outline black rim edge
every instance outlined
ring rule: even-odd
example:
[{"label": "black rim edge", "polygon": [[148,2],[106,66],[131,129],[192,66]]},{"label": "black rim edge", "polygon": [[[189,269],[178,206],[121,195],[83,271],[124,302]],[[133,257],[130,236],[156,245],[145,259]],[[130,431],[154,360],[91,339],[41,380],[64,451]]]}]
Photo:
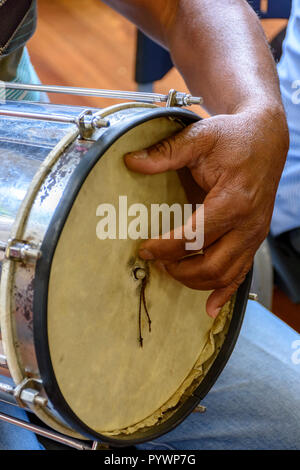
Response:
[{"label": "black rim edge", "polygon": [[97,433],[91,429],[77,417],[65,400],[57,382],[52,365],[48,340],[47,321],[48,289],[52,262],[58,241],[74,202],[85,180],[95,165],[111,145],[124,134],[138,125],[150,120],[162,117],[174,117],[180,119],[187,125],[200,120],[199,116],[189,111],[176,108],[159,108],[140,114],[136,117],[119,124],[116,129],[112,128],[89,149],[73,173],[52,218],[41,247],[42,257],[37,261],[34,285],[33,318],[34,340],[38,364],[42,380],[47,394],[56,411],[60,414],[66,423],[81,434],[93,440],[97,439],[121,447],[132,443],[137,444],[156,438],[172,430],[185,419],[199,402],[208,392],[225,366],[236,342],[242,323],[251,281],[250,273],[238,290],[232,319],[226,339],[215,361],[203,381],[191,397],[167,421],[155,427],[155,433],[151,427],[149,431],[139,431],[129,436],[122,436],[111,437]]}]

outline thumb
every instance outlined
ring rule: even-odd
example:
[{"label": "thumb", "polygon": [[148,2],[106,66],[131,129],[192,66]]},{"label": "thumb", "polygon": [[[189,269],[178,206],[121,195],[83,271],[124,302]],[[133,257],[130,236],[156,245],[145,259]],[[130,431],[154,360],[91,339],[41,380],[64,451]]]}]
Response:
[{"label": "thumb", "polygon": [[214,143],[213,133],[211,131],[211,126],[207,123],[210,119],[192,124],[173,136],[162,141],[144,150],[128,153],[125,157],[125,163],[128,168],[133,171],[146,174],[155,174],[164,172],[170,170],[177,170],[186,166],[195,165],[198,158],[203,156],[209,152]]}]

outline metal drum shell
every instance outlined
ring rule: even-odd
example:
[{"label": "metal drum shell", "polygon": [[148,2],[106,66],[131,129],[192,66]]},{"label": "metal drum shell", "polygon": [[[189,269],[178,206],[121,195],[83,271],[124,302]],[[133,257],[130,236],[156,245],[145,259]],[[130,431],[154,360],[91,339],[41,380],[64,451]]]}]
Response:
[{"label": "metal drum shell", "polygon": [[[57,123],[52,123],[12,117],[1,117],[0,124],[0,159],[1,163],[0,184],[0,244],[6,244],[10,238],[12,228],[23,200],[38,169],[51,150],[59,143],[67,132],[76,126]],[[28,112],[37,111],[42,113],[55,114],[63,112],[72,115],[78,114],[78,109],[74,107],[63,107],[45,104],[37,104],[21,102],[7,102],[1,106],[12,112],[24,111]],[[4,360],[0,364],[0,375],[11,376]],[[5,257],[4,251],[0,251],[0,278],[1,280],[2,263]],[[0,329],[0,353],[4,359],[3,346],[1,342],[1,327]],[[84,144],[88,150],[90,142]],[[20,282],[26,284],[26,280]],[[26,315],[30,316],[29,310]]]}]

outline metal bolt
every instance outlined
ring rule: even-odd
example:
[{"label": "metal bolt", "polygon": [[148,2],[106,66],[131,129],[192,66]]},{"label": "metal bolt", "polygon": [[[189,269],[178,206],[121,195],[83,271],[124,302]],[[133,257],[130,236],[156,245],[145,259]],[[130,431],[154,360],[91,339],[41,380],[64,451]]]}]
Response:
[{"label": "metal bolt", "polygon": [[194,412],[203,413],[207,412],[206,411],[206,407],[201,405],[199,405],[195,407]]},{"label": "metal bolt", "polygon": [[48,402],[47,398],[40,396],[38,391],[33,389],[27,388],[29,389],[23,389],[20,394],[20,399],[26,403],[37,405],[44,407],[46,406]]},{"label": "metal bolt", "polygon": [[107,120],[102,118],[99,116],[95,115],[93,118],[91,123],[93,128],[95,128],[95,129],[104,127],[106,128],[110,126],[110,121]]},{"label": "metal bolt", "polygon": [[147,274],[145,269],[141,268],[136,268],[135,270],[134,268],[134,273],[135,279],[140,280],[142,280],[146,278]]},{"label": "metal bolt", "polygon": [[258,295],[255,293],[249,293],[248,298],[250,300],[258,301]]}]

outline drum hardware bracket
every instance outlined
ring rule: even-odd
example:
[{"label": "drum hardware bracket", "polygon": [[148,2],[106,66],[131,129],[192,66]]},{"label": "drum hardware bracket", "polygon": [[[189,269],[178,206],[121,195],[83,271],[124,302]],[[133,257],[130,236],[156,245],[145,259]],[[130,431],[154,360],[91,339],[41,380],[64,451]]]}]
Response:
[{"label": "drum hardware bracket", "polygon": [[25,378],[22,382],[13,389],[13,394],[19,406],[23,408],[27,408],[27,405],[36,405],[42,407],[47,407],[48,399],[40,395],[40,391],[42,384],[41,380],[30,378]]},{"label": "drum hardware bracket", "polygon": [[28,409],[28,405],[37,405],[41,407],[45,407],[48,403],[48,399],[44,397],[40,396],[40,392],[37,388],[41,388],[41,382],[36,379],[29,378],[25,379],[17,386],[15,388],[9,385],[4,383],[0,383],[0,391],[8,394],[14,397],[19,407]]},{"label": "drum hardware bracket", "polygon": [[1,243],[0,246],[0,251],[4,252],[6,258],[14,261],[18,261],[26,263],[33,263],[37,261],[41,256],[41,251],[33,247],[27,242],[16,240],[9,240],[7,244]]},{"label": "drum hardware bracket", "polygon": [[194,104],[196,104],[200,105],[203,103],[203,99],[201,97],[197,98],[198,97],[193,97],[191,94],[179,92],[175,89],[171,89],[168,94],[167,97],[166,103],[166,107],[175,107],[190,106]]},{"label": "drum hardware bracket", "polygon": [[194,410],[195,414],[196,412],[199,413],[205,413],[207,409],[205,406],[199,404],[199,405],[196,406]]},{"label": "drum hardware bracket", "polygon": [[[79,133],[80,138],[85,139],[89,139],[93,134],[96,129],[102,128],[106,128],[110,126],[110,122],[108,120],[104,119],[97,113],[93,114],[92,110],[87,109],[83,111],[80,115],[75,118],[75,123],[78,127]],[[89,120],[85,120],[87,116],[91,116]]]},{"label": "drum hardware bracket", "polygon": [[167,102],[166,103],[166,107],[171,107],[178,106],[177,99],[177,91],[175,89],[171,89],[168,94]]},{"label": "drum hardware bracket", "polygon": [[249,293],[248,298],[249,300],[258,301],[258,295],[255,293]]}]

